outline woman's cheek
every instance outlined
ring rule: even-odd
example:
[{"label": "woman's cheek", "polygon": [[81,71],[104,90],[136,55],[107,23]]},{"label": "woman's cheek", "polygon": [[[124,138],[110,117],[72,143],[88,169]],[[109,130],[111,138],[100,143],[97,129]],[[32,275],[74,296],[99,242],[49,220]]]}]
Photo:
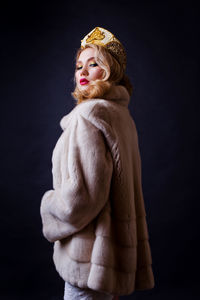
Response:
[{"label": "woman's cheek", "polygon": [[103,71],[102,69],[98,69],[96,72],[96,79],[97,79],[101,78]]},{"label": "woman's cheek", "polygon": [[76,82],[77,85],[79,81],[79,77],[77,72],[75,76]]}]

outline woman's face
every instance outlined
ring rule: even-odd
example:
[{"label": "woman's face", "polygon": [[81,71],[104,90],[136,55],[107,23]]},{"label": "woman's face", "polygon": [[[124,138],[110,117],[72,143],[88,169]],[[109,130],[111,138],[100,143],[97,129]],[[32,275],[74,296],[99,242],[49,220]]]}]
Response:
[{"label": "woman's face", "polygon": [[79,88],[79,89],[83,89],[87,88],[90,83],[91,80],[101,79],[104,71],[96,62],[95,57],[95,49],[91,48],[85,48],[81,53],[76,64],[76,71],[75,73],[76,83]]}]

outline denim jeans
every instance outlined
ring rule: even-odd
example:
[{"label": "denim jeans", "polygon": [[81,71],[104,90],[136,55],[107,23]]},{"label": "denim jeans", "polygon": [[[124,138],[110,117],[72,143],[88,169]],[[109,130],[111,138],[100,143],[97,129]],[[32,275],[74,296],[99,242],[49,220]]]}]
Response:
[{"label": "denim jeans", "polygon": [[112,300],[113,298],[113,296],[112,295],[96,291],[89,289],[82,289],[78,287],[76,287],[72,285],[67,282],[65,282],[64,293],[64,300],[81,300],[79,299],[86,300]]}]

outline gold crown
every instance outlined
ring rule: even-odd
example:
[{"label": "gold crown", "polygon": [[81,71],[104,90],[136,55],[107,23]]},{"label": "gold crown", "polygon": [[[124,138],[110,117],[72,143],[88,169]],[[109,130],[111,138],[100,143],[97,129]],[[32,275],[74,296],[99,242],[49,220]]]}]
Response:
[{"label": "gold crown", "polygon": [[81,41],[81,48],[85,48],[86,43],[87,44],[94,44],[104,46],[117,60],[121,65],[124,71],[125,71],[126,67],[126,53],[124,48],[120,41],[110,32],[107,30],[101,27],[96,27],[86,35]]}]

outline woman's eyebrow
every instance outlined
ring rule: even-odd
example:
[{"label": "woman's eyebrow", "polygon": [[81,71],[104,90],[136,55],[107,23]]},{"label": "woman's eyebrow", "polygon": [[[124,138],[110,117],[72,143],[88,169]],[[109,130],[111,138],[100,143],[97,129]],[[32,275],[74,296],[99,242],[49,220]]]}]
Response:
[{"label": "woman's eyebrow", "polygon": [[[88,61],[95,58],[96,57],[91,57],[86,60],[87,61]],[[78,62],[77,60],[77,63],[81,63],[80,59]]]}]

